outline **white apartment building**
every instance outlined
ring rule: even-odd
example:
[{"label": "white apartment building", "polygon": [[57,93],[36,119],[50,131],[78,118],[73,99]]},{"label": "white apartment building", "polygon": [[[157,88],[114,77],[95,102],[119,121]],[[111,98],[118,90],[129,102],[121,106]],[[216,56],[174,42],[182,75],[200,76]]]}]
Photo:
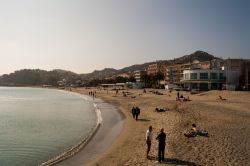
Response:
[{"label": "white apartment building", "polygon": [[223,86],[226,82],[226,75],[225,71],[217,69],[201,69],[197,70],[184,70],[183,73],[183,77],[181,81],[181,83],[185,89],[189,89],[190,90],[194,89],[199,90],[219,90],[223,88]]}]

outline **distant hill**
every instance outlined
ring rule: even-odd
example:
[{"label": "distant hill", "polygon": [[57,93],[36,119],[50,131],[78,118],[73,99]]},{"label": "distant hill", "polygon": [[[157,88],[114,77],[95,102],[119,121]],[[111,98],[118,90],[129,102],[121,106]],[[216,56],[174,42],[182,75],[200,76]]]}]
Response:
[{"label": "distant hill", "polygon": [[213,59],[220,59],[216,57],[207,53],[208,52],[201,51],[197,51],[189,55],[185,55],[179,58],[174,59],[169,61],[171,63],[175,63],[182,64],[192,62],[194,60],[205,61],[209,61]]},{"label": "distant hill", "polygon": [[102,70],[96,70],[91,73],[85,74],[80,74],[80,76],[82,79],[82,80],[86,81],[96,79],[103,79],[109,77],[110,77],[117,74],[118,72],[118,70],[111,68],[106,68]]},{"label": "distant hill", "polygon": [[79,75],[75,73],[69,71],[61,70],[56,70],[48,71],[37,69],[25,69],[17,71],[8,75],[6,74],[0,77],[0,85],[4,85],[21,86],[31,86],[44,85],[44,84],[48,85],[52,85],[56,86],[57,85],[57,81],[64,79],[66,79],[67,80],[69,84],[81,79]]},{"label": "distant hill", "polygon": [[[70,71],[67,71],[59,69],[48,71],[36,69],[27,69],[16,71],[15,72],[8,75],[4,75],[0,77],[0,85],[41,85],[45,84],[52,85],[56,85],[58,80],[59,81],[63,79],[66,79],[68,84],[74,83],[78,80],[82,80],[83,82],[87,82],[96,79],[100,79],[109,78],[116,75],[124,73],[133,72],[137,70],[144,70],[151,64],[156,63],[156,61],[154,62],[150,62],[142,64],[137,64],[117,70],[117,69],[110,68],[106,68],[102,70],[96,70],[91,73],[85,74],[77,74]],[[182,64],[191,62],[194,60],[204,61],[208,61],[214,59],[218,59],[218,58],[203,51],[196,51],[194,53],[170,60],[165,60],[157,61],[157,63],[175,64],[173,63]]]},{"label": "distant hill", "polygon": [[170,60],[162,60],[153,62],[149,62],[147,63],[134,65],[127,67],[124,68],[119,70],[118,72],[120,73],[129,72],[137,70],[143,70],[147,68],[148,66],[149,65],[155,63],[159,63],[172,64],[176,63],[177,64],[183,64],[191,62],[194,60],[198,60],[202,62],[205,61],[209,61],[213,59],[218,59],[218,58],[203,51],[197,51],[189,55],[185,55],[181,57]]}]

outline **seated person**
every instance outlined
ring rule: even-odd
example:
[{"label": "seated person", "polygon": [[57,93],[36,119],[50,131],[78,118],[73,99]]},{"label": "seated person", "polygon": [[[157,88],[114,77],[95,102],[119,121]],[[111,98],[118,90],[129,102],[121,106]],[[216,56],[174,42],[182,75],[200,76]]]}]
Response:
[{"label": "seated person", "polygon": [[189,139],[189,137],[204,136],[208,137],[209,136],[207,131],[199,129],[195,124],[192,124],[192,126],[191,130],[185,133],[184,132],[184,136],[188,137]]},{"label": "seated person", "polygon": [[226,100],[226,99],[219,95],[218,101],[219,100]]},{"label": "seated person", "polygon": [[191,131],[196,132],[200,131],[200,129],[199,131],[195,124],[192,124],[192,126]]}]

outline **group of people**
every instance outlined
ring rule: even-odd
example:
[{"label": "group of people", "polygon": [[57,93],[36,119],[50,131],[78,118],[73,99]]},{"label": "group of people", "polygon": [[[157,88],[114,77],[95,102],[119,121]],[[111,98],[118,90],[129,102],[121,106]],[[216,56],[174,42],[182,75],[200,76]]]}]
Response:
[{"label": "group of people", "polygon": [[[165,159],[164,157],[165,155],[166,137],[166,133],[164,132],[164,128],[161,128],[156,137],[156,139],[158,142],[158,162],[160,163],[166,160]],[[183,134],[187,137],[204,136],[209,137],[208,132],[204,130],[199,129],[195,124],[192,124],[192,127],[190,132]],[[153,127],[151,126],[150,125],[146,132],[146,142],[147,146],[146,153],[146,158],[149,158],[149,153],[151,149],[151,145],[153,140]]]},{"label": "group of people", "polygon": [[189,95],[186,99],[182,94],[180,94],[178,90],[177,94],[176,101],[192,101],[189,99]]},{"label": "group of people", "polygon": [[133,106],[132,110],[131,111],[132,115],[135,120],[138,120],[139,114],[140,116],[140,108],[138,107]]},{"label": "group of people", "polygon": [[[166,133],[164,132],[164,128],[161,128],[159,133],[157,134],[156,139],[158,142],[158,162],[160,163],[165,160],[164,156],[165,152],[166,140]],[[153,140],[153,127],[151,126],[149,126],[148,130],[146,132],[146,141],[147,147],[146,154],[146,158],[149,158],[149,153],[151,149],[151,144]]]},{"label": "group of people", "polygon": [[90,94],[88,95],[93,97],[93,101],[96,96],[96,91],[91,91],[88,93]]}]

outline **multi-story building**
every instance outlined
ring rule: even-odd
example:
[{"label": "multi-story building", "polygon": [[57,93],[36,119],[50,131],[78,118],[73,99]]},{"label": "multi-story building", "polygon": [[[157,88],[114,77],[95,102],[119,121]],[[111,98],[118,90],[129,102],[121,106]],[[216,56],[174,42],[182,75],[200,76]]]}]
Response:
[{"label": "multi-story building", "polygon": [[194,89],[199,90],[215,90],[222,89],[224,84],[225,84],[226,79],[225,78],[225,71],[218,69],[198,69],[194,70],[184,70],[183,74],[185,75],[181,81],[181,82],[184,88],[190,90]]},{"label": "multi-story building", "polygon": [[166,67],[165,78],[167,84],[178,84],[180,82],[181,76],[181,65],[179,64],[175,64],[173,65],[169,65]]},{"label": "multi-story building", "polygon": [[224,69],[226,72],[226,81],[225,88],[229,90],[243,90],[246,83],[246,78],[245,80],[246,74],[246,68],[247,70],[246,62],[248,61],[241,59],[228,59],[224,61]]},{"label": "multi-story building", "polygon": [[224,64],[224,60],[222,59],[214,59],[210,61],[210,69],[222,69],[222,67]]},{"label": "multi-story building", "polygon": [[193,70],[191,71],[198,70],[221,70],[221,65],[223,64],[223,60],[219,59],[214,59],[210,61],[205,61],[201,62],[197,60],[195,60],[191,62],[183,64],[178,64],[168,65],[166,68],[166,75],[165,79],[166,81],[167,87],[175,87],[173,86],[182,87],[183,89],[184,85],[183,83],[184,77],[184,71]]},{"label": "multi-story building", "polygon": [[191,63],[181,64],[176,64],[170,65],[166,67],[166,75],[165,79],[168,85],[169,84],[173,84],[177,86],[181,86],[181,80],[183,79],[184,75],[184,71],[187,70],[205,69],[210,69],[211,65],[211,62],[209,61],[201,62],[197,60],[195,60]]},{"label": "multi-story building", "polygon": [[246,65],[245,72],[245,78],[246,82],[245,80],[244,90],[250,90],[250,60],[246,60],[245,65]]},{"label": "multi-story building", "polygon": [[146,75],[146,71],[140,70],[136,70],[138,71],[134,71],[134,75],[136,82],[142,82],[142,79],[143,75]]},{"label": "multi-story building", "polygon": [[203,90],[220,89],[237,90],[250,90],[250,60],[236,59],[229,59],[225,60],[219,59],[213,59],[213,60],[201,62],[197,60],[184,64],[173,64],[169,65],[157,63],[149,65],[147,71],[147,75],[155,75],[159,72],[163,73],[165,78],[164,84],[168,87],[172,87],[176,86],[182,88],[194,89]]},{"label": "multi-story building", "polygon": [[159,63],[156,63],[149,65],[147,69],[147,74],[150,75],[156,75],[158,73],[163,73],[164,74],[166,68],[166,64]]},{"label": "multi-story building", "polygon": [[132,76],[128,73],[124,73],[116,75],[116,77],[119,77],[128,78]]}]

